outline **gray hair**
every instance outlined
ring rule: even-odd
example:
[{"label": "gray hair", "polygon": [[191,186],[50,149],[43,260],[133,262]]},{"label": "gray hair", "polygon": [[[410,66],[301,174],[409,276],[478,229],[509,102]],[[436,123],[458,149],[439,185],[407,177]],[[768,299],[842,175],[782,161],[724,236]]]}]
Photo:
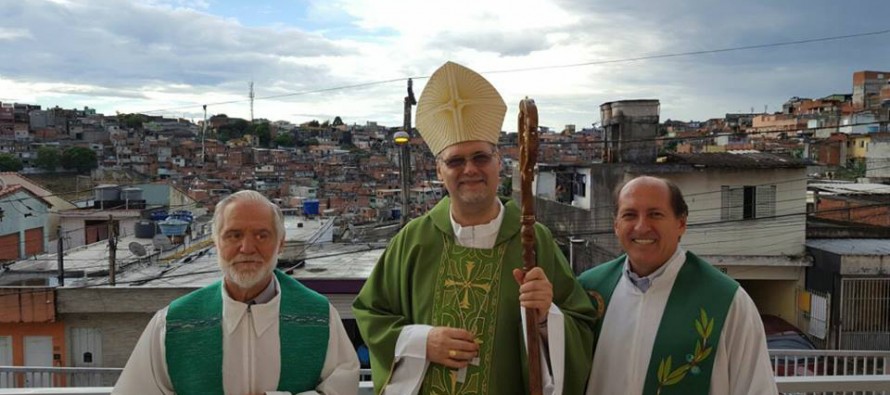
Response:
[{"label": "gray hair", "polygon": [[267,198],[259,192],[252,190],[242,190],[228,196],[223,199],[216,205],[213,216],[212,234],[212,238],[216,243],[224,224],[224,218],[223,214],[227,205],[240,201],[253,201],[260,202],[268,206],[274,214],[276,235],[279,240],[285,238],[284,216],[282,211],[279,206],[273,203]]}]

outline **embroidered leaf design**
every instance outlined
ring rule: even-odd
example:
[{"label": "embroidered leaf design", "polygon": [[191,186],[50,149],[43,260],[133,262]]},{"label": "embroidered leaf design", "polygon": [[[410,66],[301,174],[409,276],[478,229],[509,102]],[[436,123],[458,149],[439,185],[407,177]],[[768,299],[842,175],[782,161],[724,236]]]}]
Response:
[{"label": "embroidered leaf design", "polygon": [[714,327],[714,320],[715,319],[711,318],[706,327],[705,332],[703,337],[707,339],[708,338],[709,338],[711,334]]},{"label": "embroidered leaf design", "polygon": [[662,384],[666,382],[671,372],[672,358],[670,355],[666,359],[662,359],[659,365],[658,376],[659,380]]},{"label": "embroidered leaf design", "polygon": [[696,342],[695,350],[694,355],[697,360],[698,357],[701,353],[701,344],[700,342]]},{"label": "embroidered leaf design", "polygon": [[664,382],[664,386],[674,385],[682,380],[685,376],[691,367],[690,365],[684,364],[679,367],[672,372],[670,374]]},{"label": "embroidered leaf design", "polygon": [[699,361],[707,359],[710,354],[711,354],[713,347],[709,346],[703,350],[701,358],[698,359]]},{"label": "embroidered leaf design", "polygon": [[704,329],[701,322],[697,320],[695,322],[695,326],[696,330],[700,337],[705,337]]}]

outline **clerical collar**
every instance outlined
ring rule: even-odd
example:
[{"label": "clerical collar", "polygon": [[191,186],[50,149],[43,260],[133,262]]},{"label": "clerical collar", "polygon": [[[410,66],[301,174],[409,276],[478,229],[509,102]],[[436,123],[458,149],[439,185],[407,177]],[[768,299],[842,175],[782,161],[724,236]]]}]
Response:
[{"label": "clerical collar", "polygon": [[631,270],[629,256],[625,261],[625,273],[627,277],[635,287],[644,293],[647,291],[654,281],[664,273],[667,267],[679,261],[681,257],[685,260],[685,251],[683,251],[682,247],[678,246],[675,252],[667,262],[659,267],[656,271],[646,276],[639,276]]},{"label": "clerical collar", "polygon": [[498,215],[491,221],[487,223],[473,226],[462,226],[456,222],[453,213],[449,212],[456,243],[463,247],[482,249],[490,249],[494,247],[501,224],[503,220],[504,207],[500,199],[497,199],[498,205]]},{"label": "clerical collar", "polygon": [[277,282],[273,273],[272,278],[269,284],[261,293],[251,300],[247,302],[248,305],[261,304],[267,303],[274,298],[277,294]]}]

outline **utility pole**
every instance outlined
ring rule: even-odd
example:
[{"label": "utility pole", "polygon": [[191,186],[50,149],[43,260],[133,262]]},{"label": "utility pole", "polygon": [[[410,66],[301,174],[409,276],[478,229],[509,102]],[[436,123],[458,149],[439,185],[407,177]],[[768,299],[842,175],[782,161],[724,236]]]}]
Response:
[{"label": "utility pole", "polygon": [[[411,183],[411,161],[410,156],[409,143],[401,144],[400,155],[401,162],[400,166],[402,197],[402,211],[400,221],[400,227],[404,227],[407,223],[410,214],[409,203],[409,198]],[[412,118],[411,114],[412,106],[417,104],[413,91],[412,81],[409,77],[407,85],[407,95],[404,99],[404,121],[403,128],[408,137],[410,143]]]},{"label": "utility pole", "polygon": [[114,286],[116,281],[116,235],[115,235],[112,217],[113,216],[109,215],[108,226],[108,237],[109,259],[109,284]]},{"label": "utility pole", "polygon": [[204,117],[202,132],[201,143],[201,166],[203,167],[205,163],[205,140],[207,125],[207,104],[203,105]]},{"label": "utility pole", "polygon": [[61,226],[58,226],[57,231],[57,253],[58,273],[58,277],[59,287],[64,286],[64,282],[65,278],[64,273],[63,248],[63,242]]}]

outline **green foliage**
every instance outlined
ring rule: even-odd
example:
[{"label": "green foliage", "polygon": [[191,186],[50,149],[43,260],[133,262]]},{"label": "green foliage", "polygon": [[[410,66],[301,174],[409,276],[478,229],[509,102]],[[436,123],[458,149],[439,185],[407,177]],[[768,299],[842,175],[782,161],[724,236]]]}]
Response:
[{"label": "green foliage", "polygon": [[255,135],[259,141],[259,145],[262,147],[269,148],[271,140],[271,133],[270,126],[268,122],[263,122],[250,125],[248,129],[250,134]]},{"label": "green foliage", "polygon": [[64,150],[61,156],[61,165],[67,169],[74,170],[79,173],[84,173],[90,170],[98,167],[97,154],[89,148],[79,147],[71,147]]},{"label": "green foliage", "polygon": [[273,142],[276,146],[289,147],[294,147],[295,143],[294,139],[291,133],[283,133],[276,136]]},{"label": "green foliage", "polygon": [[332,126],[339,126],[344,124],[342,120],[339,116],[336,116],[333,121]]},{"label": "green foliage", "polygon": [[21,160],[12,154],[2,153],[0,156],[0,171],[18,171],[22,170],[23,166]]},{"label": "green foliage", "polygon": [[122,126],[131,129],[142,129],[144,124],[147,120],[146,116],[142,114],[118,114],[118,119],[121,125]]},{"label": "green foliage", "polygon": [[40,147],[37,152],[37,156],[34,163],[39,168],[48,171],[55,171],[61,163],[61,153],[57,148],[51,147]]},{"label": "green foliage", "polygon": [[227,124],[218,127],[217,132],[218,138],[222,141],[226,141],[243,137],[246,134],[250,132],[250,128],[251,126],[249,122],[243,119],[235,118],[231,118]]}]

